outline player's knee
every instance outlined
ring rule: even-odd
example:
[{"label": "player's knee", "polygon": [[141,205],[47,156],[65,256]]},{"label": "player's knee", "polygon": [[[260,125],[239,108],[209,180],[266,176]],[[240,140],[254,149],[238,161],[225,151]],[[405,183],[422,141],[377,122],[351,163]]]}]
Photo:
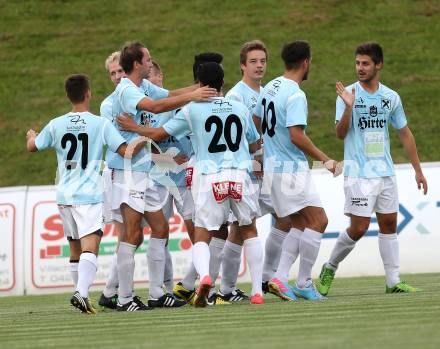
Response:
[{"label": "player's knee", "polygon": [[312,217],[314,218],[309,219],[307,226],[316,231],[323,232],[324,232],[328,224],[328,219],[326,214],[324,210],[320,210],[317,214]]},{"label": "player's knee", "polygon": [[355,226],[351,226],[348,230],[348,234],[352,240],[357,241],[366,233],[368,229],[368,225],[360,224],[359,224]]}]

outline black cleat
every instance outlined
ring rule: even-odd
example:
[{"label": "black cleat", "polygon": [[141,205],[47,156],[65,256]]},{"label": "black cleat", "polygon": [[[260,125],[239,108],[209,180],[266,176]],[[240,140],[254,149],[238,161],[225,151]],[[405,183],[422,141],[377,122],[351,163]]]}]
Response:
[{"label": "black cleat", "polygon": [[249,297],[241,290],[239,289],[235,289],[234,291],[228,294],[223,294],[220,292],[218,293],[218,297],[222,298],[223,300],[228,302],[232,302],[249,301]]},{"label": "black cleat", "polygon": [[268,283],[270,282],[266,281],[262,283],[262,290],[264,294],[269,293],[269,288]]},{"label": "black cleat", "polygon": [[107,297],[102,293],[98,302],[99,305],[106,308],[112,309],[116,309],[117,305],[118,296],[116,294],[111,297]]},{"label": "black cleat", "polygon": [[187,304],[185,301],[174,296],[173,294],[167,293],[157,299],[150,298],[148,301],[148,306],[152,308],[166,308],[179,307],[183,306]]},{"label": "black cleat", "polygon": [[78,291],[76,291],[71,298],[70,302],[72,306],[76,307],[78,309],[83,313],[90,314],[97,314],[97,312],[90,303],[88,299],[89,298],[83,298]]},{"label": "black cleat", "polygon": [[153,309],[144,304],[138,296],[134,296],[132,301],[129,302],[123,305],[118,302],[117,304],[117,308],[115,308],[119,311],[126,311],[130,312],[137,311],[144,311],[151,310]]}]

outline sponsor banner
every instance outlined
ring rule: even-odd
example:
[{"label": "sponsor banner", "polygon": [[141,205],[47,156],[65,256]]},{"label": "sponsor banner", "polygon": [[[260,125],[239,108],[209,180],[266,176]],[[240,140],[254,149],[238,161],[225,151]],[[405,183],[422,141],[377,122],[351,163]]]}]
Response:
[{"label": "sponsor banner", "polygon": [[[27,230],[30,238],[27,251],[30,257],[26,264],[29,268],[27,283],[27,290],[28,294],[45,293],[51,290],[72,290],[73,284],[69,269],[69,259],[70,253],[69,244],[64,235],[62,223],[55,200],[55,187],[31,187],[28,194],[27,205]],[[190,266],[192,260],[191,243],[182,217],[177,213],[169,220],[170,234],[168,247],[172,255],[174,279],[179,280],[183,278]],[[111,270],[112,260],[116,250],[118,239],[118,235],[114,225],[104,225],[104,234],[101,241],[98,262],[98,269],[94,285],[100,289],[104,286]],[[144,229],[144,242],[137,250],[135,256],[136,265],[134,279],[138,287],[147,287],[148,273],[146,253],[151,230],[147,225]],[[245,263],[242,263],[241,275],[245,273]]]},{"label": "sponsor banner", "polygon": [[0,296],[9,295],[20,295],[24,293],[23,272],[23,247],[22,249],[23,235],[24,207],[26,192],[26,187],[16,187],[12,188],[6,188],[0,189]]}]

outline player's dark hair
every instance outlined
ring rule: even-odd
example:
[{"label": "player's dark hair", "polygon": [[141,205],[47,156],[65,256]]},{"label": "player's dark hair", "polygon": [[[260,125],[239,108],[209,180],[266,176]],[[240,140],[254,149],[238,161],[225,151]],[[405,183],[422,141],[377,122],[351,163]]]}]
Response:
[{"label": "player's dark hair", "polygon": [[201,84],[217,89],[218,92],[220,92],[223,85],[224,73],[223,69],[219,63],[213,62],[210,62],[203,64],[199,67],[198,74],[198,79]]},{"label": "player's dark hair", "polygon": [[204,52],[206,53],[201,53],[197,55],[194,57],[193,72],[194,82],[198,82],[198,71],[201,65],[205,63],[211,62],[215,62],[216,63],[221,64],[223,57],[220,53],[210,52]]},{"label": "player's dark hair", "polygon": [[360,55],[366,55],[370,57],[376,65],[383,62],[383,51],[381,47],[378,43],[372,42],[368,42],[370,43],[365,43],[358,46],[355,51],[355,56]]},{"label": "player's dark hair", "polygon": [[125,43],[121,50],[120,58],[119,62],[124,71],[128,74],[132,72],[134,67],[134,62],[142,63],[143,53],[142,49],[145,47],[141,42],[135,41],[137,42],[129,42]]},{"label": "player's dark hair", "polygon": [[282,48],[281,56],[284,62],[286,70],[298,69],[300,67],[304,60],[311,58],[311,49],[309,44],[305,41],[295,41],[284,45],[283,50]]},{"label": "player's dark hair", "polygon": [[67,77],[65,81],[65,89],[67,96],[71,103],[76,104],[84,102],[86,94],[90,89],[90,81],[88,76],[83,74],[75,74]]}]

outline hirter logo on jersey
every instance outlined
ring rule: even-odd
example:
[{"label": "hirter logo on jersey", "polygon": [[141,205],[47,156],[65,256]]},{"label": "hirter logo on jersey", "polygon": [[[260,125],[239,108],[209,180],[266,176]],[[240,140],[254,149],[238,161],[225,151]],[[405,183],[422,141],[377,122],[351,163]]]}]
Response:
[{"label": "hirter logo on jersey", "polygon": [[218,182],[212,183],[214,197],[217,203],[221,203],[228,198],[230,198],[235,201],[240,202],[242,198],[243,192],[243,186],[241,182],[229,181]]}]

